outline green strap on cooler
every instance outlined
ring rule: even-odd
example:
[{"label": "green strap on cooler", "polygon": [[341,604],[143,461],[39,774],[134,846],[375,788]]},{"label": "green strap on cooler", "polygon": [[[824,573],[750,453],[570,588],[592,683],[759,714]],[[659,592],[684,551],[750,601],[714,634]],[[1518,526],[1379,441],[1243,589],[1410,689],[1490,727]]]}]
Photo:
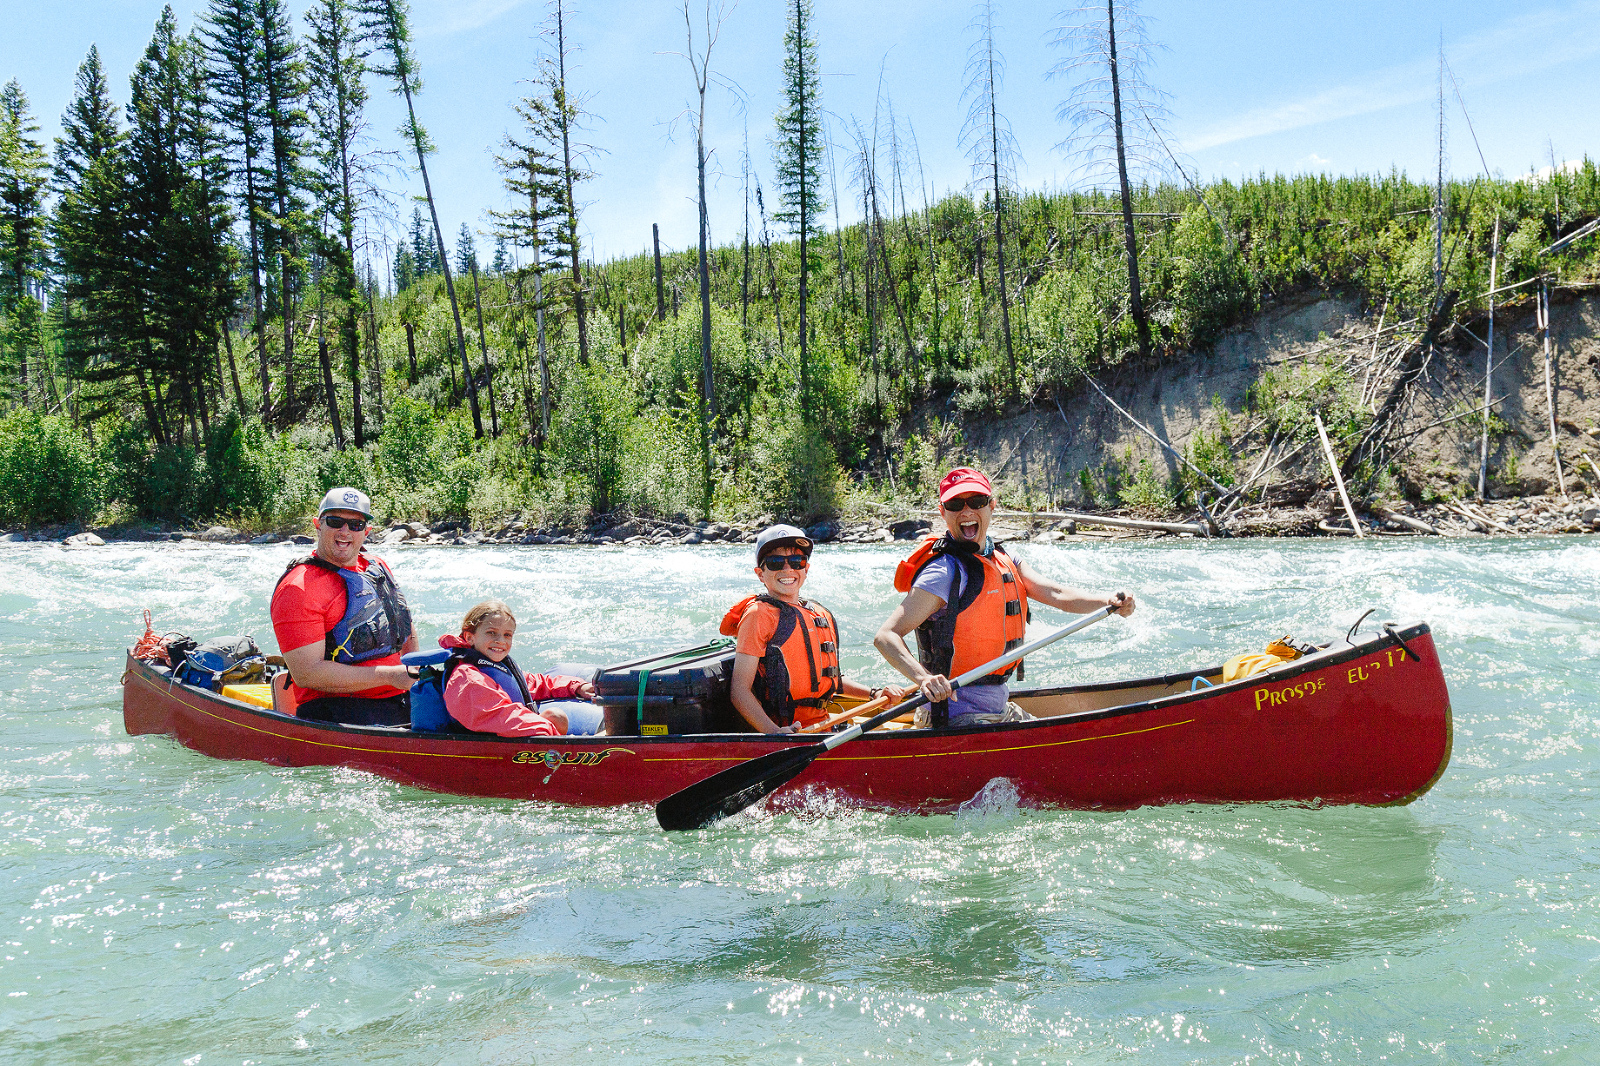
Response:
[{"label": "green strap on cooler", "polygon": [[[712,651],[722,650],[734,644],[736,639],[728,637],[718,637],[703,645],[671,653],[661,657],[668,662],[693,658]],[[642,721],[647,683],[652,671],[643,669],[639,674],[636,710],[637,714]]]}]

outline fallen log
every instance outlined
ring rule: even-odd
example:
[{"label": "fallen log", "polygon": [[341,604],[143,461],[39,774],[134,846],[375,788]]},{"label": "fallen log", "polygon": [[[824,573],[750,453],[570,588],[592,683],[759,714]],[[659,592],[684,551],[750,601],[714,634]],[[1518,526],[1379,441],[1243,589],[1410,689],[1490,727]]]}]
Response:
[{"label": "fallen log", "polygon": [[1188,533],[1198,536],[1205,536],[1206,532],[1199,523],[1173,523],[1122,518],[1113,516],[1101,516],[1072,512],[1049,512],[995,511],[995,517],[1019,517],[1055,520],[1069,520],[1081,525],[1096,525],[1114,528],[1181,533]]},{"label": "fallen log", "polygon": [[1388,521],[1395,522],[1422,533],[1434,535],[1442,535],[1438,529],[1424,522],[1383,507],[1374,508],[1378,515]]}]

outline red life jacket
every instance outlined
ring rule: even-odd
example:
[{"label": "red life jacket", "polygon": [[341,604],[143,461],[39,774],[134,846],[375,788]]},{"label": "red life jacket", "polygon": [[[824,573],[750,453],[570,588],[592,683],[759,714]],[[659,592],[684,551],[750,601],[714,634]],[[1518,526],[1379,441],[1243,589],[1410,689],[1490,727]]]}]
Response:
[{"label": "red life jacket", "polygon": [[[916,629],[919,660],[927,670],[954,678],[1024,643],[1028,612],[1019,565],[997,544],[987,552],[944,535],[925,538],[908,558],[897,564],[895,590],[908,593],[921,570],[939,555],[950,555],[962,569],[965,579],[960,595]],[[1018,663],[983,677],[975,684],[998,684],[1007,681]]]},{"label": "red life jacket", "polygon": [[769,716],[781,727],[797,720],[803,725],[826,718],[825,707],[839,690],[841,681],[837,625],[830,611],[815,601],[804,601],[797,607],[764,593],[747,597],[731,607],[721,622],[720,633],[736,636],[741,621],[748,611],[776,610],[778,618],[775,630],[759,662],[753,692]]}]

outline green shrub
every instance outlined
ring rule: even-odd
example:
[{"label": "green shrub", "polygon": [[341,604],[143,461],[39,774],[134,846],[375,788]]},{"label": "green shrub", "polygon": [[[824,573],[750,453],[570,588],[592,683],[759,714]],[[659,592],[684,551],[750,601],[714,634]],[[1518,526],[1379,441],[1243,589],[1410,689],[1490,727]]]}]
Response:
[{"label": "green shrub", "polygon": [[793,517],[806,518],[828,515],[836,511],[840,495],[840,468],[833,448],[819,427],[804,422],[796,416],[766,422],[758,432],[751,475],[757,501],[764,507]]},{"label": "green shrub", "polygon": [[17,408],[0,419],[0,519],[29,524],[87,519],[100,507],[102,478],[99,460],[85,436],[64,417],[38,414],[26,408]]},{"label": "green shrub", "polygon": [[556,451],[575,495],[585,499],[595,514],[609,513],[616,504],[624,473],[624,447],[638,401],[629,375],[601,362],[574,368],[568,376],[553,434]]},{"label": "green shrub", "polygon": [[[1232,486],[1236,479],[1233,454],[1221,433],[1209,434],[1202,430],[1194,434],[1188,446],[1188,457],[1191,462],[1214,481],[1225,486]],[[1185,468],[1184,480],[1197,488],[1210,489],[1209,485]]]},{"label": "green shrub", "polygon": [[626,505],[636,512],[662,515],[697,513],[702,509],[703,483],[702,456],[697,418],[690,412],[675,413],[658,410],[644,412],[631,421],[625,444],[625,455],[621,494]]},{"label": "green shrub", "polygon": [[1171,287],[1172,327],[1179,342],[1197,346],[1209,346],[1229,327],[1240,321],[1254,310],[1255,283],[1243,259],[1231,249],[1220,227],[1201,206],[1188,208],[1171,241],[1172,268]]},{"label": "green shrub", "polygon": [[1124,506],[1162,510],[1169,510],[1175,505],[1174,494],[1166,481],[1157,475],[1148,458],[1141,458],[1133,479],[1120,489],[1119,498]]}]

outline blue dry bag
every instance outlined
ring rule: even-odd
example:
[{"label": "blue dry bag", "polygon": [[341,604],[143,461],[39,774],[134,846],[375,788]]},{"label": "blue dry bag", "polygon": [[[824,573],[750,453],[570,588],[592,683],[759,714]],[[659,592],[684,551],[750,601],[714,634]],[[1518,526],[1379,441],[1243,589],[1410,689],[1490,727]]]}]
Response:
[{"label": "blue dry bag", "polygon": [[425,652],[412,652],[401,657],[404,666],[420,668],[420,675],[410,690],[411,729],[420,731],[449,732],[451,720],[445,707],[443,692],[444,678],[444,666],[451,654],[450,649],[440,648]]}]

